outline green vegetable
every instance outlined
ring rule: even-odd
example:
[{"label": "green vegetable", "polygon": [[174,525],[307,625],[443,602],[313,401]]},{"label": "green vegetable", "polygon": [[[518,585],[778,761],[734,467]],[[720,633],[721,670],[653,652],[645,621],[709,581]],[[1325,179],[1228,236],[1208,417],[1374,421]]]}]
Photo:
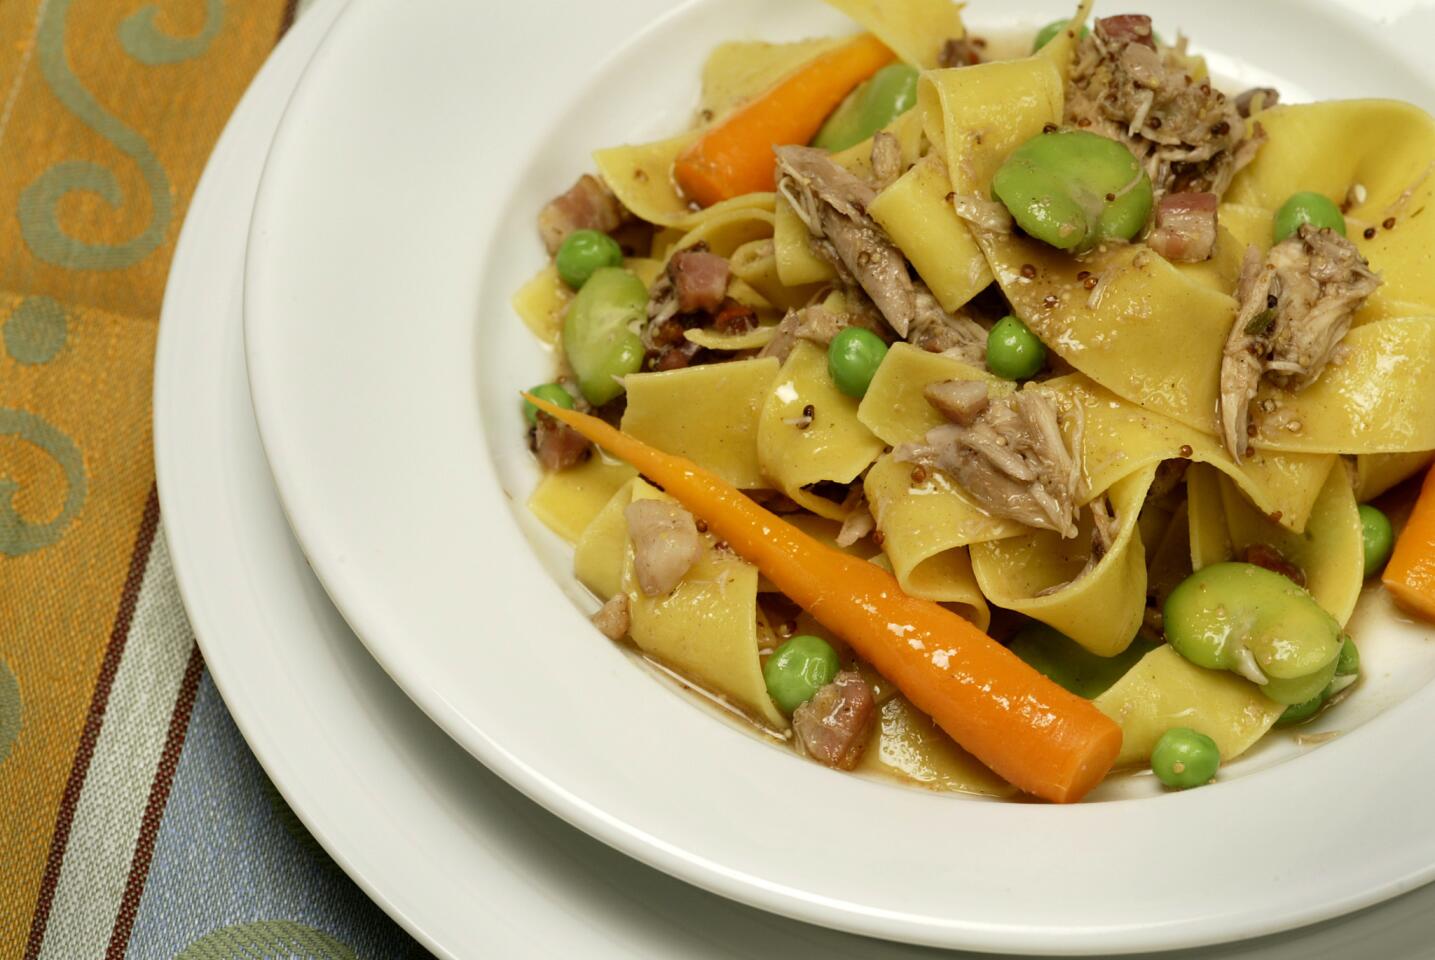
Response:
[{"label": "green vegetable", "polygon": [[1302,224],[1311,224],[1318,228],[1331,228],[1344,237],[1347,233],[1345,220],[1337,205],[1324,195],[1311,192],[1299,192],[1291,196],[1276,212],[1273,223],[1273,233],[1274,243],[1279,243],[1294,235]]},{"label": "green vegetable", "polygon": [[1260,685],[1264,695],[1281,704],[1300,704],[1320,694],[1334,676],[1343,640],[1340,625],[1301,588],[1286,577],[1257,565],[1242,563],[1218,563],[1195,572],[1175,588],[1166,601],[1163,612],[1167,640],[1176,651],[1197,666],[1232,671]]},{"label": "green vegetable", "polygon": [[1359,652],[1353,640],[1346,635],[1341,646],[1334,677],[1321,693],[1307,701],[1288,707],[1277,721],[1277,725],[1284,726],[1300,723],[1315,715],[1331,697],[1354,683],[1358,677],[1360,666]]},{"label": "green vegetable", "polygon": [[1011,380],[1027,379],[1035,375],[1046,364],[1047,354],[1044,344],[1016,317],[1009,314],[994,325],[988,336],[986,356],[988,368],[998,376]]},{"label": "green vegetable", "polygon": [[1392,525],[1388,517],[1380,510],[1368,504],[1361,504],[1358,509],[1362,530],[1362,539],[1364,562],[1364,576],[1368,578],[1377,574],[1383,569],[1390,556],[1393,547],[1394,535]]},{"label": "green vegetable", "polygon": [[1152,750],[1151,761],[1153,771],[1166,787],[1185,789],[1208,783],[1216,774],[1221,760],[1218,747],[1210,737],[1186,727],[1177,727],[1166,730]]},{"label": "green vegetable", "polygon": [[[574,405],[573,399],[566,389],[555,383],[546,383],[533,388],[528,392],[541,399],[567,409],[573,409]],[[536,425],[538,409],[526,398],[522,404],[525,418],[530,426]]]},{"label": "green vegetable", "polygon": [[1018,147],[998,170],[993,181],[993,191],[1026,233],[1058,249],[1084,252],[1107,240],[1130,240],[1144,228],[1152,209],[1153,197],[1151,182],[1131,152],[1119,142],[1083,130],[1042,133]]},{"label": "green vegetable", "polygon": [[789,715],[813,696],[836,676],[840,668],[839,656],[830,645],[819,637],[798,634],[779,646],[766,663],[763,673],[769,695],[780,710]]},{"label": "green vegetable", "polygon": [[887,352],[888,348],[881,338],[869,330],[859,327],[847,327],[838,333],[829,346],[828,355],[828,367],[830,375],[840,391],[849,396],[860,398],[865,395],[870,383]]},{"label": "green vegetable", "polygon": [[845,150],[869,138],[916,104],[919,70],[907,64],[891,64],[877,71],[871,79],[858,86],[828,118],[812,142],[813,146],[835,152]]},{"label": "green vegetable", "polygon": [[1157,644],[1138,635],[1124,652],[1113,657],[1101,657],[1086,650],[1060,632],[1047,625],[1034,622],[1022,628],[1008,644],[1008,649],[1033,668],[1070,692],[1088,699],[1094,699],[1113,685],[1147,653]]},{"label": "green vegetable", "polygon": [[561,278],[571,289],[580,289],[597,269],[604,267],[618,267],[623,263],[622,250],[616,241],[606,234],[590,229],[580,229],[572,232],[564,239],[556,255],[555,264]]},{"label": "green vegetable", "polygon": [[594,406],[600,406],[621,394],[625,388],[619,378],[640,370],[645,350],[635,329],[646,319],[648,294],[644,284],[632,272],[612,267],[600,267],[591,275],[572,301],[564,318],[563,349],[585,399]]},{"label": "green vegetable", "polygon": [[[1032,50],[1033,54],[1041,49],[1057,36],[1069,23],[1069,19],[1058,19],[1041,28],[1035,35]],[[1090,32],[1089,28],[1083,24],[1080,30],[1080,39],[1086,38]]]}]

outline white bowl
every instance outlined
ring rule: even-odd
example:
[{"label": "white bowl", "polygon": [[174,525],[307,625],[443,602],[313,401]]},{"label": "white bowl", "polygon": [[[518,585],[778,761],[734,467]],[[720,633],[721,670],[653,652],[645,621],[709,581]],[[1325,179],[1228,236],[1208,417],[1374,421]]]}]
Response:
[{"label": "white bowl", "polygon": [[[1422,689],[1435,670],[1421,629],[1375,614],[1361,631],[1373,695],[1363,713],[1341,706],[1342,738],[1295,759],[1266,750],[1207,790],[1062,808],[966,800],[835,774],[739,733],[648,673],[593,631],[583,614],[594,605],[569,574],[570,554],[522,509],[535,476],[516,415],[516,390],[546,377],[549,362],[508,308],[509,295],[541,262],[533,214],[585,167],[591,148],[679,129],[695,101],[697,66],[712,44],[735,37],[788,38],[851,28],[813,0],[694,2],[667,12],[661,0],[628,0],[617,9],[566,1],[481,7],[465,0],[361,0],[342,17],[295,95],[268,164],[250,238],[244,310],[250,375],[262,435],[291,524],[335,603],[390,675],[454,738],[512,784],[589,833],[669,873],[757,906],[837,928],[913,942],[1010,952],[1100,953],[1177,947],[1254,936],[1332,916],[1411,888],[1435,875],[1435,842],[1421,798],[1435,786],[1435,758],[1405,746],[1435,718],[1435,697]],[[1329,2],[1142,3],[1162,27],[1192,33],[1220,73],[1316,96],[1396,95],[1430,106],[1435,83],[1417,42],[1435,21],[1429,3],[1381,5],[1393,28]],[[1064,4],[992,2],[969,12],[976,24],[1051,20]]]}]

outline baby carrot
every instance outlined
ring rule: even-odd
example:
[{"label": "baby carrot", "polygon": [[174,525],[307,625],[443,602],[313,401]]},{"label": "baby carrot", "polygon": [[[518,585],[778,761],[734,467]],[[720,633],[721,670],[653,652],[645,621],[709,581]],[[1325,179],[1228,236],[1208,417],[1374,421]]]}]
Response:
[{"label": "baby carrot", "polygon": [[855,87],[893,59],[893,53],[871,34],[865,34],[806,63],[771,88],[722,119],[679,155],[673,166],[674,178],[687,197],[706,207],[731,197],[775,189],[773,146],[808,143],[832,112]]},{"label": "baby carrot", "polygon": [[1054,684],[967,621],[938,604],[906,595],[892,576],[875,565],[819,543],[690,460],[654,449],[596,418],[528,397],[533,404],[635,467],[708,524],[709,529],[762,571],[779,589],[860,654],[963,747],[1018,788],[1052,802],[1076,802],[1105,776],[1119,751],[1123,734],[1116,724],[1087,701]]},{"label": "baby carrot", "polygon": [[1427,620],[1435,620],[1435,467],[1427,473],[1415,506],[1397,541],[1382,576],[1383,584],[1401,607]]}]

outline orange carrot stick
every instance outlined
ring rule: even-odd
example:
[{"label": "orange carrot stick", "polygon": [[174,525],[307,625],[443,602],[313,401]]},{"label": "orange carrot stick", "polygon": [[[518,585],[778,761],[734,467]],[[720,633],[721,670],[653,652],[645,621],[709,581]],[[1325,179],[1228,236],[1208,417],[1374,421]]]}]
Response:
[{"label": "orange carrot stick", "polygon": [[1120,750],[1121,729],[1090,703],[1053,683],[967,621],[935,603],[906,595],[891,575],[875,565],[830,548],[761,507],[727,483],[689,460],[654,449],[592,416],[565,410],[528,394],[529,401],[636,468],[708,524],[709,529],[762,571],[779,589],[860,654],[963,747],[1018,788],[1052,802],[1076,802],[1105,776]]},{"label": "orange carrot stick", "polygon": [[679,155],[672,171],[677,184],[689,198],[706,207],[723,200],[753,192],[772,191],[775,187],[773,146],[808,143],[832,112],[855,87],[893,59],[893,53],[872,35],[866,34],[811,60],[759,96],[729,114]]},{"label": "orange carrot stick", "polygon": [[1382,575],[1382,581],[1399,605],[1411,613],[1428,620],[1435,620],[1435,468],[1431,468],[1424,479],[1421,491],[1413,510],[1397,541],[1389,561]]}]

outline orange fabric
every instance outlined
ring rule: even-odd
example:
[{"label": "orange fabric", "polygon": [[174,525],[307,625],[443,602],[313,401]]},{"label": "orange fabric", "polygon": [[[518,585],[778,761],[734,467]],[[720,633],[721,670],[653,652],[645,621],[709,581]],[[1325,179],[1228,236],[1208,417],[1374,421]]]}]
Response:
[{"label": "orange fabric", "polygon": [[[287,14],[284,0],[150,4],[147,0],[15,0],[0,4],[0,553],[0,670],[13,677],[13,687],[0,686],[0,889],[0,945],[25,944],[57,818],[119,607],[153,480],[150,396],[157,323],[168,266],[185,208],[214,142],[252,76],[273,47]],[[14,708],[19,725],[6,736],[5,711]]]}]

